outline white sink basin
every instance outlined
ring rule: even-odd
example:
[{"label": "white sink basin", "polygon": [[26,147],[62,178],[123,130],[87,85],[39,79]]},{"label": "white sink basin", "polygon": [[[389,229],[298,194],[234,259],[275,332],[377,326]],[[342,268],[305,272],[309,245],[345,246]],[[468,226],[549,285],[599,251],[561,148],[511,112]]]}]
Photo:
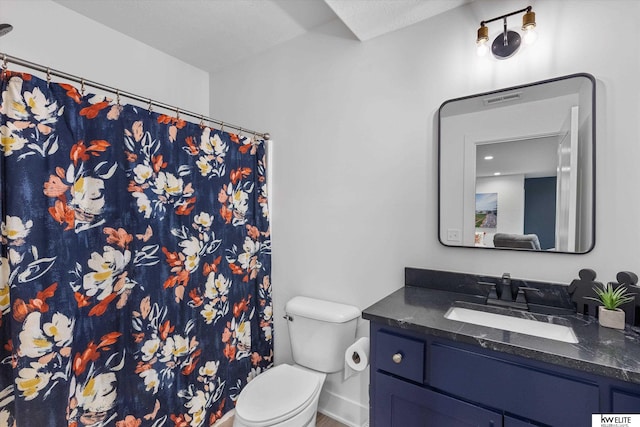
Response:
[{"label": "white sink basin", "polygon": [[459,307],[451,307],[444,316],[448,319],[478,325],[524,334],[570,343],[578,343],[578,340],[572,328],[567,326],[529,319],[520,318],[511,316]]}]

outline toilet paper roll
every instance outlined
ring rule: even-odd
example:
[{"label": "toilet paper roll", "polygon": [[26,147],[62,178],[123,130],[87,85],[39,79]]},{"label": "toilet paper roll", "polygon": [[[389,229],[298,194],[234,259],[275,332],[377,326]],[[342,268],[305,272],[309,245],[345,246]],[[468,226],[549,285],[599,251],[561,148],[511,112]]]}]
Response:
[{"label": "toilet paper roll", "polygon": [[344,379],[346,379],[353,375],[366,369],[369,363],[369,353],[370,341],[368,337],[362,337],[348,347],[345,353],[345,368]]}]

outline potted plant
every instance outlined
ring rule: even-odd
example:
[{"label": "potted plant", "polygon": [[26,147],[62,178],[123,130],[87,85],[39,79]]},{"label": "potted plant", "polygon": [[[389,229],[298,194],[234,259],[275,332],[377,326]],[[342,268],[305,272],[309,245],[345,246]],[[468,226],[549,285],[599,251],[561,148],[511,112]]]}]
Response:
[{"label": "potted plant", "polygon": [[598,298],[590,297],[585,297],[599,302],[602,304],[599,308],[598,315],[600,325],[606,327],[618,329],[624,329],[625,325],[625,312],[619,308],[621,306],[629,302],[633,301],[634,297],[628,294],[626,287],[620,286],[614,288],[612,283],[602,284],[602,288],[596,287],[593,288]]}]

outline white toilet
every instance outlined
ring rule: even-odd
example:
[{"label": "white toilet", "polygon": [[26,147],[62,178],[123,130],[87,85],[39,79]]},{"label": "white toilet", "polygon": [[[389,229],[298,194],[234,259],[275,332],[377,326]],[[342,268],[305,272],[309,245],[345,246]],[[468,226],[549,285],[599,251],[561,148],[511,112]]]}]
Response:
[{"label": "white toilet", "polygon": [[252,379],[242,391],[236,403],[234,422],[233,427],[308,427],[315,426],[318,401],[323,384],[327,374],[343,370],[345,349],[355,340],[357,320],[360,315],[360,310],[353,306],[305,297],[297,296],[288,301],[285,307],[293,358],[295,365],[281,364]]}]

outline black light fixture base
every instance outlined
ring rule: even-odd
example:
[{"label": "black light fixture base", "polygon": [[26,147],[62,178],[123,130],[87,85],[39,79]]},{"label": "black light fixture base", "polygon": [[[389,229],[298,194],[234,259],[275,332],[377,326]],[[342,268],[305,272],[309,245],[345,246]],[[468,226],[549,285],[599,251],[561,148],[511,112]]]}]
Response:
[{"label": "black light fixture base", "polygon": [[1,23],[3,24],[0,24],[0,37],[3,36],[13,30],[13,26],[9,24],[5,23]]},{"label": "black light fixture base", "polygon": [[514,55],[519,49],[521,45],[521,37],[516,31],[506,30],[507,43],[505,45],[504,33],[502,33],[496,37],[492,44],[491,50],[493,55],[498,59],[507,59]]}]

